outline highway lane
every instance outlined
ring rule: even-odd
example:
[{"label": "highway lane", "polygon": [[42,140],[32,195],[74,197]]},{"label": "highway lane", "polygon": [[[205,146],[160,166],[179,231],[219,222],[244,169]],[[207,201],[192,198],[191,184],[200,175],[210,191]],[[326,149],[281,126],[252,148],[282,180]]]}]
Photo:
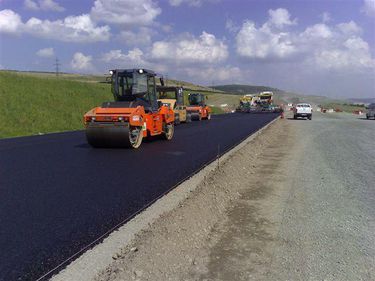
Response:
[{"label": "highway lane", "polygon": [[144,143],[139,150],[115,149],[94,149],[89,146],[82,131],[0,140],[0,280],[31,280],[36,279],[112,228],[152,202],[178,183],[217,157],[219,145],[221,154],[274,119],[278,114],[231,114],[216,116],[210,121],[195,122],[178,126],[173,140],[169,142],[158,139]]}]

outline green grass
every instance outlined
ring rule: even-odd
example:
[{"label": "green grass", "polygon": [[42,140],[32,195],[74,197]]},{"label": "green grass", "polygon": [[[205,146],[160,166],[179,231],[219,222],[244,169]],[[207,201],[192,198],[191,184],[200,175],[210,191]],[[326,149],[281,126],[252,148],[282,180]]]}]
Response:
[{"label": "green grass", "polygon": [[[59,132],[73,130],[79,130],[84,128],[82,120],[84,113],[96,106],[101,105],[103,101],[113,100],[109,84],[99,82],[105,82],[105,76],[89,76],[69,74],[61,74],[57,79],[53,73],[0,71],[0,107],[1,111],[0,118],[0,138],[14,137],[44,133]],[[237,105],[238,101],[238,96],[230,95],[226,95],[221,92],[210,92],[208,88],[197,86],[185,91],[185,102],[187,105],[187,97],[188,93],[196,91],[202,92],[209,97],[207,103],[212,107],[214,115],[224,112],[220,104]],[[186,87],[194,85],[186,82],[178,82]]]},{"label": "green grass", "polygon": [[339,109],[344,112],[347,112],[351,113],[356,110],[366,111],[365,110],[365,106],[356,105],[352,104],[344,103],[326,103],[322,105],[324,107],[322,108],[331,109],[329,108],[335,109]]},{"label": "green grass", "polygon": [[10,72],[0,71],[0,105],[1,109],[0,120],[0,138],[30,135],[41,133],[58,132],[62,131],[83,129],[82,117],[85,112],[107,100],[112,100],[109,84],[99,83],[91,83],[75,81],[48,76],[41,76]]},{"label": "green grass", "polygon": [[212,112],[212,114],[221,114],[225,113],[223,109],[221,107],[211,106]]}]

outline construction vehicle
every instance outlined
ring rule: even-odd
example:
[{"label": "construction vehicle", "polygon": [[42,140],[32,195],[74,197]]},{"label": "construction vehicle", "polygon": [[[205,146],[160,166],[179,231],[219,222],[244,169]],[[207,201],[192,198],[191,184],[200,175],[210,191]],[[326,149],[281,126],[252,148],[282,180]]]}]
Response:
[{"label": "construction vehicle", "polygon": [[273,92],[269,91],[264,91],[266,92],[261,92],[258,96],[258,103],[261,105],[269,105],[273,103]]},{"label": "construction vehicle", "polygon": [[110,71],[112,88],[112,92],[114,97],[115,102],[104,102],[101,107],[97,107],[87,112],[84,116],[84,122],[86,129],[86,135],[88,143],[94,147],[120,147],[137,148],[142,144],[142,138],[161,135],[167,140],[171,140],[174,133],[174,114],[173,109],[168,106],[158,102],[156,98],[156,84],[155,79],[156,75],[153,71],[144,69],[116,69]]},{"label": "construction vehicle", "polygon": [[247,94],[240,98],[240,103],[237,109],[238,112],[250,112],[252,108],[256,105],[256,102],[258,98],[257,96],[249,94]]},{"label": "construction vehicle", "polygon": [[157,86],[158,101],[166,105],[169,105],[171,109],[173,109],[174,113],[175,121],[174,120],[175,125],[182,123],[180,122],[187,123],[191,122],[191,113],[187,112],[187,108],[184,102],[184,98],[183,87],[164,86],[163,80],[161,79],[162,86]]},{"label": "construction vehicle", "polygon": [[211,113],[212,111],[210,107],[206,105],[205,101],[207,98],[206,96],[200,93],[192,93],[188,94],[189,106],[187,106],[187,112],[191,114],[191,119],[194,120],[203,120],[201,119],[210,120],[211,118]]},{"label": "construction vehicle", "polygon": [[262,92],[256,95],[248,94],[247,94],[240,98],[240,102],[238,108],[237,106],[237,111],[239,112],[254,113],[277,112],[281,112],[281,108],[273,104],[273,92],[267,91],[266,92]]}]

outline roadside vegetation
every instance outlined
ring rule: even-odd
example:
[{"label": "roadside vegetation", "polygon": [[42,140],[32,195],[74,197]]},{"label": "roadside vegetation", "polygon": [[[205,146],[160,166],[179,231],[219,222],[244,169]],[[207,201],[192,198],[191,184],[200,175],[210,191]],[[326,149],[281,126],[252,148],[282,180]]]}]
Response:
[{"label": "roadside vegetation", "polygon": [[39,133],[56,132],[70,130],[77,130],[83,128],[82,119],[83,114],[91,108],[102,103],[103,101],[112,99],[109,85],[102,83],[90,83],[57,78],[53,76],[45,77],[37,76],[26,74],[0,71],[0,104],[1,108],[0,121],[0,138],[10,137],[39,134]]},{"label": "roadside vegetation", "polygon": [[328,109],[332,109],[341,111],[351,113],[354,111],[362,111],[362,112],[366,110],[365,105],[358,104],[342,103],[325,103],[327,104],[322,104],[322,107]]},{"label": "roadside vegetation", "polygon": [[[13,137],[74,130],[80,130],[84,128],[82,120],[84,113],[96,106],[100,105],[105,101],[113,99],[109,84],[105,82],[107,77],[103,76],[91,76],[68,74],[60,74],[58,78],[52,73],[28,72],[0,71],[0,107],[1,111],[0,118],[0,138]],[[221,91],[212,91],[212,89],[180,81],[169,80],[167,85],[181,85],[192,90],[186,90],[186,97],[189,92],[196,91],[201,91],[209,97],[207,103],[212,105],[214,115],[224,112],[219,105],[227,103],[229,99],[234,104],[233,97],[229,96],[223,95]]]}]

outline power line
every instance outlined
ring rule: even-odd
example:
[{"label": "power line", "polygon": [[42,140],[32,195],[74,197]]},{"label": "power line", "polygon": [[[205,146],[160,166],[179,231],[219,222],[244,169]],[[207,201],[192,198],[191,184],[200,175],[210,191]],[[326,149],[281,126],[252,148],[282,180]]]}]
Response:
[{"label": "power line", "polygon": [[60,72],[59,72],[61,64],[60,62],[59,64],[59,60],[56,56],[55,64],[54,65],[55,67],[56,77],[58,77]]}]

